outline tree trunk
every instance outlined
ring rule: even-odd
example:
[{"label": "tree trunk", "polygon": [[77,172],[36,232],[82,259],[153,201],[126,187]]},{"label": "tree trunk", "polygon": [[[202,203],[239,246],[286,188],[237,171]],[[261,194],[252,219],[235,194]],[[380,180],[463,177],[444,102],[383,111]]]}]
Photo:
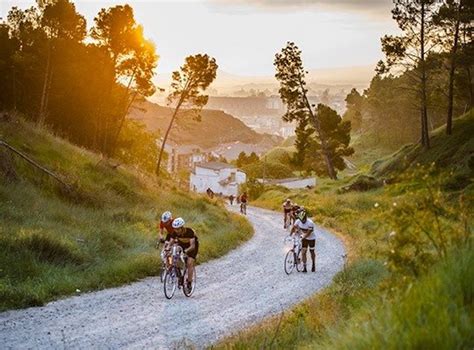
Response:
[{"label": "tree trunk", "polygon": [[421,112],[422,138],[421,136],[422,145],[425,150],[430,148],[429,131],[428,127],[427,108],[426,83],[426,77],[425,54],[425,4],[422,0],[421,5],[421,41],[420,39],[421,47],[421,57],[420,61],[422,77],[421,75],[421,101],[422,105]]},{"label": "tree trunk", "polygon": [[163,154],[165,145],[171,129],[178,112],[184,100],[184,92],[183,92],[177,105],[174,111],[168,127],[163,139],[162,146],[161,146],[158,160],[156,170],[156,176],[159,177],[159,173]]},{"label": "tree trunk", "polygon": [[135,100],[138,93],[138,91],[135,91],[132,97],[122,115],[121,118],[118,128],[113,140],[112,139],[110,155],[112,158],[115,154],[116,149],[120,133],[122,129],[129,110],[131,106]]},{"label": "tree trunk", "polygon": [[[110,156],[113,157],[115,153],[118,140],[119,136],[124,124],[127,115],[129,110],[135,99],[138,92],[136,89],[131,99],[127,104],[125,109],[121,115],[118,127],[113,139],[112,140],[110,150]],[[129,92],[136,72],[136,68],[135,68],[130,79],[125,92],[124,98],[124,102],[127,102]]]},{"label": "tree trunk", "polygon": [[52,49],[51,48],[51,44],[48,40],[48,49],[46,66],[45,77],[44,77],[42,93],[40,106],[39,113],[38,125],[40,126],[44,125],[46,114],[47,93],[50,79],[51,53]]},{"label": "tree trunk", "polygon": [[474,92],[473,81],[470,67],[468,65],[465,66],[466,73],[468,80],[469,93],[470,101],[470,108],[474,108]]},{"label": "tree trunk", "polygon": [[449,77],[448,100],[448,106],[446,128],[446,134],[451,136],[452,132],[453,105],[454,91],[454,77],[456,66],[456,56],[458,47],[458,43],[460,22],[460,14],[459,12],[461,9],[459,4],[455,27],[455,31],[454,35],[453,46],[451,51],[451,55]]}]

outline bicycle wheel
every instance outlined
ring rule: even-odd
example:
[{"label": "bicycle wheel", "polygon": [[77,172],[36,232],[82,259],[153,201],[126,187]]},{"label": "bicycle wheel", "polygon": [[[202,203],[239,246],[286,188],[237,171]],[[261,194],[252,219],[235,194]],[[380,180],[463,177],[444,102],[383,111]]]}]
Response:
[{"label": "bicycle wheel", "polygon": [[302,272],[304,267],[303,261],[302,258],[302,250],[300,249],[298,253],[297,260],[295,264],[298,272]]},{"label": "bicycle wheel", "polygon": [[166,271],[164,279],[164,292],[165,296],[167,299],[171,299],[173,297],[177,287],[178,282],[178,278],[176,274],[175,268],[171,268],[170,270]]},{"label": "bicycle wheel", "polygon": [[193,278],[191,282],[191,288],[190,290],[187,288],[186,281],[188,281],[188,270],[186,269],[184,273],[184,278],[185,284],[183,287],[183,292],[186,297],[191,297],[195,289],[196,283],[197,278],[196,271],[195,267],[193,267]]},{"label": "bicycle wheel", "polygon": [[162,265],[160,273],[160,282],[163,283],[164,281],[165,276],[166,272],[166,269],[164,265]]},{"label": "bicycle wheel", "polygon": [[293,270],[295,266],[295,254],[293,249],[292,249],[288,251],[285,257],[285,261],[284,266],[285,273],[289,275]]}]

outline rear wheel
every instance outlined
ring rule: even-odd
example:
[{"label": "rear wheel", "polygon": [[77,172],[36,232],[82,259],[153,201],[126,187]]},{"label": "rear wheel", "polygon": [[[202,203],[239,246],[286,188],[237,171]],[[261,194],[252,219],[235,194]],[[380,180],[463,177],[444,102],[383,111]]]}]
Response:
[{"label": "rear wheel", "polygon": [[189,279],[188,278],[188,272],[187,268],[184,274],[184,281],[185,285],[183,287],[183,292],[185,296],[190,297],[193,293],[195,289],[196,283],[197,278],[196,271],[195,267],[193,265],[193,279],[191,282],[191,289],[188,289],[186,284]]},{"label": "rear wheel", "polygon": [[285,262],[284,267],[286,274],[288,274],[289,275],[293,270],[295,266],[295,253],[293,249],[292,249],[288,251],[285,258]]},{"label": "rear wheel", "polygon": [[175,268],[170,268],[172,269],[167,270],[165,274],[164,281],[164,292],[165,296],[167,299],[171,299],[173,297],[177,287],[178,283],[178,279]]}]

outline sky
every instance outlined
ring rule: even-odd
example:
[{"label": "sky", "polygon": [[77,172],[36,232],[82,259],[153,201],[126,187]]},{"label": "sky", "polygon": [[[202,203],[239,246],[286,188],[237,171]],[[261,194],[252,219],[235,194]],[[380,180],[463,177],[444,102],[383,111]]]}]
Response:
[{"label": "sky", "polygon": [[[396,23],[390,18],[391,0],[176,0],[172,1],[132,0],[127,1],[109,0],[75,0],[77,10],[86,17],[89,26],[93,25],[93,18],[102,7],[108,7],[118,4],[128,3],[134,8],[136,20],[144,26],[146,36],[154,42],[159,56],[158,73],[167,73],[177,69],[188,55],[198,53],[207,53],[216,58],[219,68],[228,73],[241,76],[266,76],[274,74],[273,60],[275,54],[289,41],[293,41],[302,49],[304,63],[307,69],[319,69],[374,65],[382,57],[379,38],[385,34],[396,33]],[[5,17],[9,9],[13,6],[25,8],[33,4],[34,0],[0,0],[0,17]]]}]

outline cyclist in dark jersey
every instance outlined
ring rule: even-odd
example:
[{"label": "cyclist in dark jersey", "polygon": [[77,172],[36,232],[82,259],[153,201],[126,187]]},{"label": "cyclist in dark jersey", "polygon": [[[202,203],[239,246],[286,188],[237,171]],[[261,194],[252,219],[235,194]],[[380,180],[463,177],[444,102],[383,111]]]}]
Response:
[{"label": "cyclist in dark jersey", "polygon": [[244,192],[240,197],[240,209],[241,213],[245,214],[246,216],[246,211],[248,199],[248,196],[246,192]]},{"label": "cyclist in dark jersey", "polygon": [[170,234],[170,244],[178,243],[179,247],[180,245],[187,256],[187,260],[186,262],[187,266],[188,274],[187,288],[190,289],[193,278],[194,268],[196,258],[198,253],[199,245],[198,238],[195,233],[194,230],[188,227],[184,227],[185,222],[182,218],[178,218],[173,221],[172,225],[174,232]]}]

